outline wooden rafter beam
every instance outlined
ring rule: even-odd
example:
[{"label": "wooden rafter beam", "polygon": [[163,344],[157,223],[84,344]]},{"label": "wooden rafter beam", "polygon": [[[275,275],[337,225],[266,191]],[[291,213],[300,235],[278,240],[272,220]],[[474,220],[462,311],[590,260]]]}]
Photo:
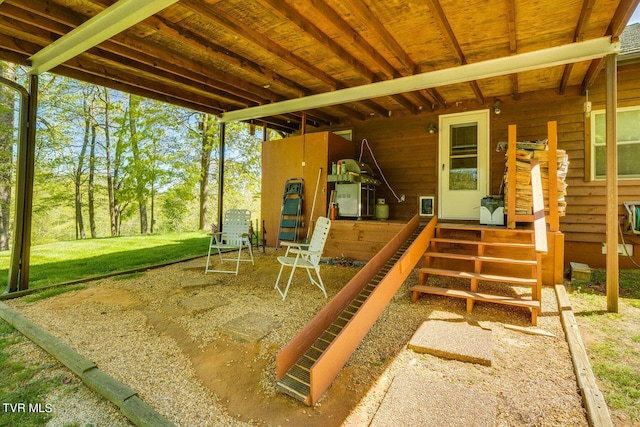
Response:
[{"label": "wooden rafter beam", "polygon": [[[202,2],[198,2],[193,0],[182,0],[180,4],[190,10],[209,20],[214,23],[223,27],[237,36],[246,40],[273,54],[316,79],[326,84],[329,90],[333,90],[345,88],[343,84],[334,78],[293,53],[263,36],[255,33],[254,29],[246,26],[239,20],[230,15],[220,11],[215,11],[209,6],[205,6]],[[386,115],[387,110],[372,102],[362,103],[369,109],[377,113]],[[353,117],[353,110],[344,110],[346,114]],[[338,120],[334,118],[334,123]]]},{"label": "wooden rafter beam", "polygon": [[509,57],[502,57],[406,77],[363,85],[329,93],[320,94],[298,99],[294,99],[259,107],[251,107],[244,110],[227,112],[221,116],[222,121],[235,121],[306,109],[318,108],[401,93],[501,76],[551,67],[573,62],[585,61],[619,52],[619,43],[612,43],[609,37],[595,39],[519,54]]},{"label": "wooden rafter beam", "polygon": [[[414,74],[418,68],[401,46],[379,20],[361,0],[355,0],[348,2],[350,8],[361,22],[365,23],[369,30],[373,31],[377,36],[394,55],[404,69],[397,70],[372,46],[355,31],[332,9],[321,0],[313,3],[319,11],[329,18],[328,20],[349,39],[353,39],[361,51],[369,55],[371,59],[385,70],[391,69],[392,73],[390,77],[395,78]],[[431,101],[418,92],[393,97],[396,101],[410,111],[418,113],[421,107],[432,105]],[[413,98],[412,102],[409,98]]]},{"label": "wooden rafter beam", "polygon": [[375,81],[375,76],[369,69],[328,36],[311,21],[284,2],[277,0],[257,0],[258,3],[275,14],[287,20],[293,25],[297,27],[311,38],[322,46],[336,58],[341,60],[366,80],[369,82]]},{"label": "wooden rafter beam", "polygon": [[[379,81],[377,77],[374,73],[336,42],[328,36],[310,20],[285,3],[275,0],[258,0],[259,3],[276,14],[286,19],[292,24],[296,26],[314,40],[325,48],[335,57],[341,60],[349,66],[362,77],[369,82]],[[417,108],[411,105],[412,109]]]},{"label": "wooden rafter beam", "polygon": [[[175,73],[183,77],[191,79],[201,85],[204,79],[217,89],[259,103],[277,101],[279,97],[272,92],[234,77],[213,71],[205,65],[198,63],[179,52],[171,52],[171,63],[163,60],[167,52],[166,46],[153,43],[135,36],[131,36],[126,33],[122,33],[101,44],[102,49],[120,55],[131,60],[142,62],[159,69]],[[45,6],[39,2],[27,3],[13,2],[12,7],[4,6],[2,11],[5,15],[22,22],[26,25],[30,22],[29,15],[35,13],[39,15],[38,24],[39,28],[57,35],[63,34],[86,18],[76,14],[70,14],[65,10],[53,4]]]},{"label": "wooden rafter beam", "polygon": [[[518,49],[517,42],[517,29],[515,9],[515,0],[507,0],[506,4],[507,6],[508,28],[509,48],[511,56],[517,54]],[[519,81],[518,74],[515,73],[510,75],[512,90],[512,95],[513,99],[519,99]]]},{"label": "wooden rafter beam", "polygon": [[[55,68],[55,72],[62,75],[164,102],[216,115],[228,110],[236,108],[244,103],[238,104],[218,97],[200,81],[200,88],[194,89],[190,82],[176,80],[176,76],[160,73],[152,67],[139,63],[131,64],[125,59],[102,49],[95,48]],[[16,62],[26,64],[31,51],[36,51],[49,42],[48,33],[42,30],[9,21],[4,16],[2,25],[6,30],[14,27],[15,31],[28,31],[32,40],[37,43],[13,43],[11,37],[0,34],[0,46],[14,46],[13,50],[19,52],[21,60]],[[293,115],[287,120],[266,119],[272,128],[290,133],[298,128],[299,120]],[[315,110],[309,122],[326,124],[335,123],[339,120],[332,116],[320,117]],[[365,116],[352,114],[362,120]],[[152,86],[156,89],[147,89]]]},{"label": "wooden rafter beam", "polygon": [[[94,55],[96,62],[111,62],[114,69],[135,69],[139,71],[139,75],[172,86],[181,87],[181,90],[192,90],[196,93],[204,93],[208,97],[214,94],[229,105],[242,106],[255,105],[261,103],[251,102],[252,92],[239,91],[235,88],[230,88],[208,77],[191,72],[185,73],[189,76],[177,75],[172,72],[171,64],[163,64],[163,60],[151,57],[147,54],[132,49],[126,46],[119,46],[111,42],[103,42],[100,48],[93,48],[83,55]],[[14,12],[13,17],[19,19],[16,21],[3,17],[3,24],[5,31],[17,34],[21,32],[27,33],[20,36],[23,40],[27,39],[33,42],[31,49],[38,49],[51,43],[55,38],[55,34],[65,34],[66,25],[43,19],[39,20],[41,28],[35,28],[28,24],[19,20],[22,11],[8,6],[3,12]]]},{"label": "wooden rafter beam", "polygon": [[[573,41],[578,41],[583,39],[585,27],[591,15],[595,1],[596,0],[584,0],[574,34]],[[564,94],[568,85],[572,70],[573,70],[573,63],[565,65],[559,87],[559,93]]]},{"label": "wooden rafter beam", "polygon": [[[634,12],[638,7],[640,0],[621,0],[608,28],[605,33],[606,36],[610,36],[614,39],[618,39]],[[584,95],[589,88],[593,85],[599,73],[603,69],[605,62],[605,58],[600,58],[592,61],[581,85],[581,93]]]},{"label": "wooden rafter beam", "polygon": [[382,24],[380,20],[374,15],[366,4],[361,0],[351,0],[347,3],[349,8],[358,18],[361,22],[366,23],[367,27],[375,33],[386,47],[391,51],[399,62],[405,69],[399,74],[403,75],[413,75],[416,71],[416,65],[411,59],[402,47]]},{"label": "wooden rafter beam", "polygon": [[196,14],[201,18],[205,18],[215,24],[224,28],[229,32],[242,39],[258,47],[267,51],[293,66],[327,85],[329,90],[334,90],[341,87],[340,83],[336,79],[314,66],[304,59],[279,45],[263,35],[255,32],[255,29],[248,26],[238,19],[222,11],[215,10],[209,5],[200,1],[190,0],[181,0],[180,5],[188,9]]},{"label": "wooden rafter beam", "polygon": [[87,20],[30,57],[32,74],[41,74],[88,50],[115,35],[133,26],[179,0],[118,0],[91,18]]},{"label": "wooden rafter beam", "polygon": [[[443,37],[450,46],[460,62],[461,65],[466,65],[468,62],[464,53],[461,48],[459,43],[442,7],[439,0],[428,0],[426,1],[433,15],[435,20],[442,33]],[[476,81],[471,81],[469,83],[475,95],[477,100],[480,104],[484,104],[484,98]]]},{"label": "wooden rafter beam", "polygon": [[[312,2],[312,6],[325,18],[327,22],[334,26],[347,40],[351,41],[358,50],[360,54],[369,58],[372,62],[376,63],[387,78],[394,78],[400,75],[398,71],[379,53],[377,49],[373,46],[345,21],[343,17],[332,8],[323,0],[316,0]],[[349,2],[350,6],[354,2]]]}]

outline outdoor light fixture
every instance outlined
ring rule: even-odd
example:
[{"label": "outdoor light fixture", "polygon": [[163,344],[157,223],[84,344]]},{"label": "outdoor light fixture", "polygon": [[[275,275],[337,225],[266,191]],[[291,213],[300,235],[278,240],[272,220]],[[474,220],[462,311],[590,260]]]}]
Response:
[{"label": "outdoor light fixture", "polygon": [[435,124],[436,123],[430,123],[427,130],[429,134],[433,134],[437,133],[437,128]]},{"label": "outdoor light fixture", "polygon": [[587,89],[586,94],[586,101],[585,101],[583,110],[584,112],[584,116],[587,118],[591,116],[592,107],[592,103],[589,100],[589,94]]},{"label": "outdoor light fixture", "polygon": [[501,103],[500,101],[496,99],[493,106],[493,110],[496,115],[499,115],[501,112],[501,107],[500,109]]}]

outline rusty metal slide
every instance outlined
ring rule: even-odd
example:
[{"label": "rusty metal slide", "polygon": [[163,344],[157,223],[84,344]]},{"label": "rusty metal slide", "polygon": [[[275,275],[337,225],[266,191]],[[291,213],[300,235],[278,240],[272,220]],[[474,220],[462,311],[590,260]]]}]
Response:
[{"label": "rusty metal slide", "polygon": [[426,226],[421,226],[417,215],[384,246],[317,314],[277,355],[276,360],[277,389],[301,401],[310,406],[314,405],[331,384],[383,310],[424,254],[434,233],[437,218],[433,217]]}]

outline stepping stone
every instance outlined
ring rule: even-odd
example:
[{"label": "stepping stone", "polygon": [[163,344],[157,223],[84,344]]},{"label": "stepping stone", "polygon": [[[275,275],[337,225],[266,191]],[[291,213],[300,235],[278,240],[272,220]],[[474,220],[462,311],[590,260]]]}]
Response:
[{"label": "stepping stone", "polygon": [[228,304],[228,299],[220,298],[214,295],[195,295],[195,296],[184,298],[178,301],[178,306],[179,306],[191,314],[193,314],[212,309],[223,306]]},{"label": "stepping stone", "polygon": [[232,320],[222,325],[222,333],[237,341],[246,342],[257,342],[273,330],[279,328],[279,323],[268,316],[257,313],[247,313],[247,314]]},{"label": "stepping stone", "polygon": [[465,322],[447,321],[439,321],[434,320],[424,322],[414,334],[407,346],[415,352],[429,354],[444,358],[490,366],[492,362],[492,332],[477,326],[472,326]]},{"label": "stepping stone", "polygon": [[191,278],[187,278],[181,281],[181,287],[186,289],[190,288],[194,288],[208,286],[216,283],[215,276],[201,276],[203,277]]},{"label": "stepping stone", "polygon": [[429,375],[412,366],[406,366],[394,378],[389,389],[369,426],[374,427],[419,426],[426,427],[467,427],[474,426],[481,427],[496,425],[497,398],[475,389],[471,386],[452,384],[444,380]]},{"label": "stepping stone", "polygon": [[206,261],[199,259],[194,260],[188,261],[182,264],[182,269],[185,270],[200,270],[204,272],[205,267],[206,265]]}]

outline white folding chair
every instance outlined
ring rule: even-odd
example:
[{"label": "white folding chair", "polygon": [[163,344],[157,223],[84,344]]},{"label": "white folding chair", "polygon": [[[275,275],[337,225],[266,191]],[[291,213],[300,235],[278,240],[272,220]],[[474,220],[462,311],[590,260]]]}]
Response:
[{"label": "white folding chair", "polygon": [[[238,274],[240,262],[251,262],[254,266],[254,261],[252,253],[251,236],[250,232],[251,224],[251,214],[249,210],[236,209],[232,209],[225,212],[222,228],[220,232],[213,232],[211,237],[205,270],[205,274],[210,272],[229,273]],[[221,267],[218,269],[209,269],[212,251],[216,249],[220,259]],[[232,261],[236,263],[235,270],[222,269],[222,265],[225,261]],[[237,257],[234,258],[224,257],[222,253],[237,249]],[[243,247],[248,249],[249,258],[241,258]]]},{"label": "white folding chair", "polygon": [[[281,265],[280,271],[277,278],[274,289],[277,289],[284,301],[287,294],[296,268],[305,268],[312,283],[321,289],[326,299],[327,295],[320,273],[320,261],[329,232],[331,224],[330,219],[323,217],[319,217],[316,223],[314,231],[311,240],[308,244],[303,244],[291,242],[281,242],[281,245],[287,247],[285,255],[277,258]],[[280,279],[285,266],[292,268],[286,287],[283,292],[279,286]],[[312,276],[310,270],[314,270],[318,280],[317,282]]]}]

